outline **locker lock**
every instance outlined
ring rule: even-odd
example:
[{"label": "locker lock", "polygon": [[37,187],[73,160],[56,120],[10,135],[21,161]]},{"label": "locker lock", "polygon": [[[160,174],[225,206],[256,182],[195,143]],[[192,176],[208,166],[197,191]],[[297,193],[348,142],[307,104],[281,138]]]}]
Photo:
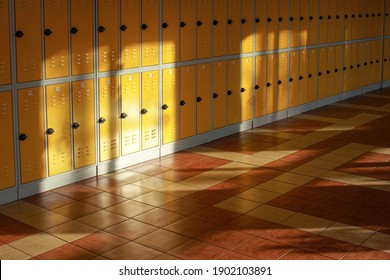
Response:
[{"label": "locker lock", "polygon": [[299,80],[303,80],[303,76],[299,76]]},{"label": "locker lock", "polygon": [[322,20],[323,18],[323,16],[319,16],[319,19]]},{"label": "locker lock", "polygon": [[120,27],[121,31],[126,31],[127,30],[127,26],[125,25],[121,25]]},{"label": "locker lock", "polygon": [[352,14],[352,18],[355,18],[355,16],[356,15]]},{"label": "locker lock", "polygon": [[147,109],[143,108],[141,111],[141,115],[142,113],[143,115],[147,113],[148,112]]},{"label": "locker lock", "polygon": [[279,17],[279,22],[282,22],[283,20],[283,18],[281,17]]},{"label": "locker lock", "polygon": [[72,125],[73,130],[74,129],[78,129],[80,126],[80,124],[76,122],[75,121]]},{"label": "locker lock", "polygon": [[99,26],[98,29],[99,32],[101,33],[105,31],[105,27],[103,26]]},{"label": "locker lock", "polygon": [[261,19],[260,21],[260,18],[256,18],[255,21],[256,23],[260,23]]},{"label": "locker lock", "polygon": [[386,59],[385,57],[384,62],[387,62],[387,58]]},{"label": "locker lock", "polygon": [[246,19],[242,19],[241,22],[243,24],[244,24],[248,21]]},{"label": "locker lock", "polygon": [[389,16],[389,14],[390,13],[386,12],[386,16]]},{"label": "locker lock", "polygon": [[146,30],[148,27],[148,25],[144,24],[141,25],[142,30]]},{"label": "locker lock", "polygon": [[358,18],[362,18],[362,14],[357,15],[360,17]]},{"label": "locker lock", "polygon": [[197,26],[199,26],[199,27],[203,24],[202,21],[197,21]]},{"label": "locker lock", "polygon": [[272,20],[272,18],[268,18],[267,21],[268,22],[270,23]]},{"label": "locker lock", "polygon": [[367,66],[367,62],[364,62],[364,66]]},{"label": "locker lock", "polygon": [[371,66],[374,62],[372,61],[370,61]]},{"label": "locker lock", "polygon": [[270,85],[272,84],[268,82],[266,85],[268,87],[272,86]]},{"label": "locker lock", "polygon": [[79,31],[78,30],[76,27],[72,27],[70,31],[71,31],[71,34],[75,34]]},{"label": "locker lock", "polygon": [[230,95],[228,96],[232,95],[233,92],[230,90],[228,90],[227,93],[227,95]]},{"label": "locker lock", "polygon": [[329,75],[331,73],[330,70],[327,70],[326,74],[327,73]]},{"label": "locker lock", "polygon": [[293,82],[295,80],[293,78],[289,78],[289,82]]},{"label": "locker lock", "polygon": [[129,116],[125,113],[121,113],[120,117],[121,119],[125,119]]},{"label": "locker lock", "polygon": [[182,21],[180,24],[180,27],[185,27],[186,25],[186,23]]},{"label": "locker lock", "polygon": [[346,70],[348,69],[345,67],[343,67],[344,72]]},{"label": "locker lock", "polygon": [[197,97],[196,101],[198,102],[198,103],[202,101],[202,98],[201,97]]},{"label": "locker lock", "polygon": [[376,63],[379,63],[379,60],[376,60]]},{"label": "locker lock", "polygon": [[163,27],[164,29],[168,27],[168,25],[165,21],[162,25],[162,29]]},{"label": "locker lock", "polygon": [[312,78],[312,74],[308,74],[308,78]]},{"label": "locker lock", "polygon": [[240,91],[241,93],[242,91],[242,93],[246,91],[246,89],[245,88],[241,88]]},{"label": "locker lock", "polygon": [[337,68],[333,71],[336,73],[339,71]]},{"label": "locker lock", "polygon": [[318,76],[321,76],[322,74],[322,72],[320,72],[319,71]]},{"label": "locker lock", "polygon": [[49,29],[45,29],[44,32],[45,36],[50,36],[52,33],[53,32]]},{"label": "locker lock", "polygon": [[338,15],[336,15],[336,19],[339,19],[341,17]]},{"label": "locker lock", "polygon": [[310,16],[309,19],[311,21],[314,19],[313,16]]},{"label": "locker lock", "polygon": [[187,103],[183,100],[181,100],[179,104],[181,105],[179,106],[183,106]]},{"label": "locker lock", "polygon": [[217,25],[219,23],[218,20],[213,20],[213,25]]},{"label": "locker lock", "polygon": [[361,65],[359,64],[357,64],[357,68],[360,68]]},{"label": "locker lock", "polygon": [[330,14],[328,17],[329,20],[333,18],[332,17]]},{"label": "locker lock", "polygon": [[233,22],[233,20],[232,19],[228,19],[227,23],[230,24],[234,23]]},{"label": "locker lock", "polygon": [[19,136],[19,140],[21,141],[25,141],[27,138],[28,137],[24,134],[20,134]]},{"label": "locker lock", "polygon": [[369,14],[367,12],[366,15],[367,19],[369,16]]},{"label": "locker lock", "polygon": [[346,13],[345,18],[346,19],[349,17]]},{"label": "locker lock", "polygon": [[294,17],[290,17],[290,21],[294,21],[296,19]]},{"label": "locker lock", "polygon": [[214,92],[213,97],[215,100],[218,96],[218,94],[216,93],[215,94]]},{"label": "locker lock", "polygon": [[381,17],[381,13],[378,13],[378,16]]},{"label": "locker lock", "polygon": [[255,85],[254,89],[255,87],[255,90],[257,90],[261,87],[259,85]]},{"label": "locker lock", "polygon": [[24,36],[24,33],[23,32],[19,30],[19,32],[18,30],[15,34],[17,38],[20,38]]},{"label": "locker lock", "polygon": [[100,117],[102,118],[99,118],[98,123],[102,124],[106,122],[106,119],[104,117]]},{"label": "locker lock", "polygon": [[372,17],[375,17],[375,13],[372,13]]},{"label": "locker lock", "polygon": [[50,129],[47,129],[46,133],[49,135],[55,134],[53,133],[55,132],[53,128],[49,128]]},{"label": "locker lock", "polygon": [[168,109],[168,105],[167,104],[163,104],[162,106],[162,110],[167,110]]},{"label": "locker lock", "polygon": [[304,19],[304,17],[302,16],[300,16],[300,21],[303,21]]},{"label": "locker lock", "polygon": [[278,85],[281,85],[282,83],[282,81],[280,80],[278,80]]},{"label": "locker lock", "polygon": [[351,71],[354,67],[352,64],[350,67]]}]

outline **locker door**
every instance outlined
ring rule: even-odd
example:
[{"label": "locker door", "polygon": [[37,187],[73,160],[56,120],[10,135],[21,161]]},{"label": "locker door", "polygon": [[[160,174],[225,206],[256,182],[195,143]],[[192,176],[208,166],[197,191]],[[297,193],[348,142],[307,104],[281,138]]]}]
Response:
[{"label": "locker door", "polygon": [[345,12],[344,6],[345,2],[346,1],[336,1],[336,14],[335,19],[336,17],[335,24],[336,25],[335,32],[335,40],[336,42],[340,42],[344,40],[344,24],[345,16],[344,18]]},{"label": "locker door", "polygon": [[313,45],[317,44],[318,40],[318,36],[319,28],[318,30],[319,16],[319,2],[316,0],[310,0],[309,5],[309,45]]},{"label": "locker door", "polygon": [[168,69],[163,69],[163,97],[162,114],[163,144],[178,141],[178,127],[179,129],[178,120],[178,102],[178,95],[179,91],[178,84],[178,78],[179,73],[177,68],[172,68]]},{"label": "locker door", "polygon": [[181,68],[181,73],[180,96],[180,137],[181,139],[189,137],[194,136],[195,132],[195,66],[185,66]]},{"label": "locker door", "polygon": [[299,104],[297,105],[301,105],[307,103],[308,97],[308,82],[309,62],[309,54],[308,50],[301,50],[299,56],[299,78],[298,76],[299,84],[299,95],[298,100],[299,98]]},{"label": "locker door", "polygon": [[213,24],[214,28],[213,37],[213,56],[222,56],[226,55],[227,51],[227,4],[225,0],[214,0],[214,15]]},{"label": "locker door", "polygon": [[365,10],[366,14],[365,13],[366,18],[365,22],[366,32],[366,38],[369,38],[373,37],[373,32],[372,28],[373,24],[373,19],[372,15],[373,11],[373,1],[371,0],[365,0],[365,4],[366,4]]},{"label": "locker door", "polygon": [[49,176],[51,176],[66,172],[71,170],[71,159],[72,155],[70,137],[70,103],[69,84],[66,83],[61,84],[46,86],[46,106],[47,118],[46,125],[47,129],[46,131],[48,142],[48,150]]},{"label": "locker door", "polygon": [[385,18],[385,36],[390,36],[390,0],[386,0],[385,3],[385,14],[384,12]]},{"label": "locker door", "polygon": [[278,75],[277,68],[278,60],[277,62],[278,56],[279,55],[273,54],[269,54],[271,55],[267,55],[267,80],[266,87],[267,87],[266,94],[266,100],[267,114],[269,114],[273,113],[277,111],[277,87]]},{"label": "locker door", "polygon": [[8,84],[11,82],[10,59],[10,42],[9,37],[10,39],[9,26],[9,12],[8,1],[4,0],[0,0],[0,26],[2,26],[2,38],[0,41],[0,85]]},{"label": "locker door", "polygon": [[231,124],[239,123],[241,119],[241,98],[240,93],[241,95],[240,88],[240,59],[234,59],[232,60],[228,60],[228,90],[227,94],[228,94],[227,100],[228,104],[228,125],[233,125]]},{"label": "locker door", "polygon": [[309,0],[300,0],[300,7],[299,28],[299,45],[302,46],[307,46],[309,42],[309,21],[310,13],[309,4]]},{"label": "locker door", "polygon": [[227,90],[227,67],[225,61],[213,62],[213,74],[214,79],[213,84],[213,128],[215,129],[227,126],[227,98],[226,94]]},{"label": "locker door", "polygon": [[211,72],[209,63],[205,64],[197,64],[197,72],[196,77],[197,81],[196,90],[196,117],[197,115],[196,126],[197,134],[204,133],[210,131],[210,117],[211,119],[210,110],[210,93],[211,85],[210,76]]},{"label": "locker door", "polygon": [[350,89],[350,74],[351,56],[351,46],[348,44],[347,43],[344,47],[344,56],[343,75],[343,92],[348,92]]},{"label": "locker door", "polygon": [[341,93],[342,91],[342,83],[343,75],[342,77],[343,59],[343,46],[339,45],[337,46],[335,46],[335,70],[334,68],[335,76],[335,95],[337,95]]},{"label": "locker door", "polygon": [[268,18],[267,19],[267,33],[268,31],[267,40],[268,44],[267,46],[268,50],[275,50],[279,48],[278,44],[279,40],[279,28],[278,24],[279,16],[279,5],[278,1],[268,1],[267,14]]},{"label": "locker door", "polygon": [[93,1],[91,0],[81,2],[78,0],[72,0],[71,3],[71,31],[70,29],[71,37],[72,75],[89,74],[94,72],[94,60],[93,25]]},{"label": "locker door", "polygon": [[45,46],[45,71],[47,79],[54,78],[69,76],[68,49],[69,42],[68,33],[68,1],[60,0],[58,1],[44,1],[44,24]]},{"label": "locker door", "polygon": [[11,92],[0,92],[0,126],[2,129],[2,137],[0,137],[0,155],[1,153],[0,162],[0,190],[14,186],[15,186],[15,179],[14,156],[13,127],[12,102],[12,97]]},{"label": "locker door", "polygon": [[300,0],[290,0],[290,15],[289,19],[290,23],[290,47],[298,47],[299,45],[299,35],[300,15]]},{"label": "locker door", "polygon": [[385,39],[384,48],[384,57],[383,62],[384,60],[383,67],[383,81],[389,81],[390,79],[390,39]]},{"label": "locker door", "polygon": [[382,72],[382,49],[383,41],[381,40],[377,40],[376,42],[375,40],[376,54],[374,58],[375,68],[375,81],[373,82],[377,83],[381,82]]},{"label": "locker door", "polygon": [[140,66],[140,0],[121,0],[120,20],[121,24],[120,29],[120,57],[121,69],[125,69],[132,68]]},{"label": "locker door", "polygon": [[383,21],[384,5],[384,1],[382,0],[374,0],[373,3],[373,10],[372,17],[373,15],[372,32],[374,37],[379,37],[383,35]]},{"label": "locker door", "polygon": [[205,0],[197,0],[197,33],[196,31],[197,37],[197,59],[210,58],[211,54],[211,1]]},{"label": "locker door", "polygon": [[349,89],[352,90],[356,89],[357,87],[357,66],[356,68],[357,62],[357,45],[356,43],[351,44],[350,54],[351,52],[350,67],[350,84]]},{"label": "locker door", "polygon": [[327,48],[327,68],[326,72],[327,90],[327,97],[335,95],[335,71],[334,73],[335,65],[335,53],[336,51],[334,46],[332,46]]},{"label": "locker door", "polygon": [[256,17],[255,21],[256,25],[255,37],[256,45],[256,52],[265,51],[267,48],[267,25],[265,24],[267,21],[267,0],[256,0]]},{"label": "locker door", "polygon": [[252,85],[253,81],[252,80],[253,72],[252,68],[253,64],[251,56],[247,58],[242,58],[241,61],[241,90],[240,88],[241,96],[241,121],[246,121],[252,119]]},{"label": "locker door", "polygon": [[335,42],[335,38],[336,22],[337,6],[336,2],[338,2],[338,0],[329,0],[328,2],[327,27],[328,36],[327,37],[327,42],[330,43],[331,43]]},{"label": "locker door", "polygon": [[94,91],[94,80],[87,80],[83,81],[72,82],[72,105],[73,121],[72,126],[73,130],[74,156],[73,154],[74,162],[74,168],[80,168],[86,166],[91,165],[96,163],[95,127],[95,113],[94,106],[95,108]]},{"label": "locker door", "polygon": [[287,109],[288,105],[288,92],[289,88],[288,83],[289,83],[288,74],[288,54],[287,52],[285,53],[279,53],[277,58],[278,60],[278,96],[277,100],[278,106],[278,111],[281,111]]},{"label": "locker door", "polygon": [[[278,22],[279,20],[278,33],[278,48],[281,49],[288,48],[289,40],[289,12],[287,8],[279,8],[279,15]],[[289,3],[289,0],[279,0],[279,7],[288,7]]]},{"label": "locker door", "polygon": [[359,42],[358,45],[358,50],[357,63],[356,68],[357,66],[356,80],[357,78],[357,88],[359,88],[363,87],[363,72],[364,54],[364,44],[363,42]]},{"label": "locker door", "polygon": [[227,41],[228,47],[228,55],[238,54],[240,53],[241,41],[241,20],[240,16],[241,6],[241,1],[239,0],[228,0],[228,18],[227,22],[228,36],[228,43]]},{"label": "locker door", "polygon": [[141,65],[146,66],[157,65],[159,61],[159,28],[158,24],[159,20],[159,0],[142,0],[141,29],[142,33],[141,38]]},{"label": "locker door", "polygon": [[148,72],[142,72],[142,88],[141,115],[141,129],[142,139],[141,143],[142,151],[159,145],[159,107],[158,109],[159,99],[158,85],[159,80],[158,71],[152,71]]},{"label": "locker door", "polygon": [[99,72],[118,70],[119,63],[118,44],[118,35],[119,30],[118,21],[118,1],[112,0],[99,0],[98,4],[98,64]]},{"label": "locker door", "polygon": [[163,63],[170,63],[178,61],[179,53],[179,1],[175,0],[163,0],[162,5],[162,40],[162,46],[163,50],[162,59]]},{"label": "locker door", "polygon": [[370,74],[369,82],[370,84],[374,84],[376,81],[376,67],[375,63],[376,53],[376,43],[375,41],[371,41],[370,44],[370,59],[369,63],[370,67],[369,76]]},{"label": "locker door", "polygon": [[327,48],[320,48],[318,51],[319,62],[318,67],[318,99],[322,99],[326,97],[327,95],[327,81],[326,77],[327,67]]},{"label": "locker door", "polygon": [[308,102],[312,102],[316,100],[317,98],[317,78],[316,80],[317,74],[317,51],[316,49],[312,49],[307,52],[309,52],[309,56],[308,81]]},{"label": "locker door", "polygon": [[290,59],[289,76],[289,88],[290,86],[289,95],[289,108],[295,107],[295,106],[299,105],[299,51],[294,51],[289,54]]},{"label": "locker door", "polygon": [[118,88],[118,77],[114,76],[113,77],[101,78],[99,80],[99,118],[98,122],[100,125],[99,137],[100,139],[100,162],[115,158],[119,156],[120,143],[119,126],[119,117],[118,107],[119,103]]},{"label": "locker door", "polygon": [[41,41],[42,37],[41,16],[41,8],[39,0],[35,0],[29,1],[28,6],[25,0],[15,0],[15,26],[16,48],[17,76],[17,80],[19,83],[24,82],[40,80],[42,79],[42,45]]},{"label": "locker door", "polygon": [[42,87],[37,87],[35,88],[23,89],[18,91],[18,109],[19,131],[20,164],[21,180],[22,184],[37,180],[46,177],[45,133],[44,128],[44,118],[43,114],[44,110],[44,103]]},{"label": "locker door", "polygon": [[138,152],[140,149],[140,83],[140,73],[121,75],[121,111],[120,115],[122,128],[121,142],[122,146],[122,155],[126,155],[131,153]]},{"label": "locker door", "polygon": [[320,5],[319,24],[319,42],[320,44],[324,44],[327,43],[327,39],[328,35],[327,31],[328,25],[328,0],[320,0]]},{"label": "locker door", "polygon": [[365,18],[366,11],[365,0],[360,0],[359,11],[359,16],[358,14],[359,20],[358,26],[359,32],[359,39],[363,39],[366,38],[366,33]]},{"label": "locker door", "polygon": [[195,25],[196,21],[196,0],[182,0],[181,3],[181,11],[180,34],[180,39],[181,61],[195,60],[196,52],[196,29]]},{"label": "locker door", "polygon": [[242,0],[242,6],[241,27],[241,52],[244,53],[248,53],[253,51],[253,35],[252,37],[253,31],[252,29],[253,25],[253,12],[252,7],[253,3],[252,0]]},{"label": "locker door", "polygon": [[371,46],[370,42],[366,42],[365,44],[364,51],[365,55],[364,55],[363,80],[363,85],[366,86],[370,85],[371,83],[371,67],[370,63],[371,57]]},{"label": "locker door", "polygon": [[351,39],[353,40],[357,40],[359,36],[359,18],[360,2],[358,1],[352,1],[352,5],[351,12],[352,12],[351,19]]},{"label": "locker door", "polygon": [[255,99],[255,117],[259,117],[267,114],[267,79],[267,65],[266,56],[256,56],[256,72]]},{"label": "locker door", "polygon": [[351,24],[352,20],[352,6],[355,1],[351,0],[345,0],[344,18],[344,40],[347,41],[351,40],[351,36],[352,28]]}]

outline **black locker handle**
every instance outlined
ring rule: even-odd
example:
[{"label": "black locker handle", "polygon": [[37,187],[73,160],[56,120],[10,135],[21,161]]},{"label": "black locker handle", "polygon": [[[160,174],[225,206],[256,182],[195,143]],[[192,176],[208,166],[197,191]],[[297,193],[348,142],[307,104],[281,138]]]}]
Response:
[{"label": "black locker handle", "polygon": [[352,18],[355,18],[355,14],[352,14]]},{"label": "black locker handle", "polygon": [[147,110],[147,109],[143,108],[141,111],[141,114],[145,115],[145,113],[146,115],[148,111]]},{"label": "black locker handle", "polygon": [[233,92],[230,90],[228,90],[227,93],[227,95],[230,95],[228,96],[232,95]]},{"label": "black locker handle", "polygon": [[45,37],[46,36],[50,36],[53,32],[52,33],[51,29],[45,29],[44,32]]},{"label": "black locker handle", "polygon": [[98,29],[99,32],[101,33],[105,31],[105,27],[103,26],[99,26]]},{"label": "black locker handle", "polygon": [[53,128],[49,128],[50,129],[47,129],[46,133],[49,135],[55,134],[53,133],[55,132]]},{"label": "black locker handle", "polygon": [[329,20],[333,18],[332,17],[331,15],[328,15],[328,18]]},{"label": "black locker handle", "polygon": [[282,22],[283,20],[283,18],[281,17],[279,17],[279,22]]},{"label": "black locker handle", "polygon": [[289,82],[293,82],[295,80],[293,78],[289,78]]},{"label": "black locker handle", "polygon": [[367,62],[364,62],[364,66],[367,66]]},{"label": "black locker handle", "polygon": [[126,31],[127,30],[127,26],[125,25],[121,25],[120,27],[121,31]]},{"label": "black locker handle", "polygon": [[218,94],[216,93],[215,94],[214,92],[213,97],[215,100],[218,96]]},{"label": "black locker handle", "polygon": [[261,19],[260,21],[260,18],[256,18],[255,21],[256,23],[260,23]]},{"label": "black locker handle", "polygon": [[309,19],[311,21],[314,19],[313,16],[310,16]]},{"label": "black locker handle", "polygon": [[181,23],[180,21],[180,27],[185,27],[186,25],[186,23],[182,21]]},{"label": "black locker handle", "polygon": [[359,18],[362,18],[362,14],[359,14]]},{"label": "black locker handle", "polygon": [[346,19],[349,17],[346,13],[345,18]]},{"label": "black locker handle", "polygon": [[378,13],[378,16],[381,17],[381,13]]},{"label": "black locker handle", "polygon": [[125,113],[121,113],[120,117],[121,119],[125,119],[129,116]]},{"label": "black locker handle", "polygon": [[241,93],[242,91],[242,93],[246,91],[246,89],[245,88],[241,88],[240,91]]},{"label": "black locker handle", "polygon": [[268,87],[272,86],[270,85],[272,84],[268,82],[266,85]]},{"label": "black locker handle", "polygon": [[331,72],[330,70],[327,70],[327,71],[328,76]]},{"label": "black locker handle", "polygon": [[142,24],[141,26],[142,30],[146,30],[148,27],[148,25],[146,24]]},{"label": "black locker handle", "polygon": [[379,63],[379,60],[376,60],[376,63]]},{"label": "black locker handle", "polygon": [[213,25],[217,25],[219,23],[218,20],[214,20],[213,23]]},{"label": "black locker handle", "polygon": [[303,80],[303,76],[299,76],[299,80]]},{"label": "black locker handle", "polygon": [[321,76],[322,74],[322,72],[320,72],[319,71],[318,76]]},{"label": "black locker handle", "polygon": [[181,101],[180,102],[180,106],[183,106],[187,103],[183,100]]},{"label": "black locker handle", "polygon": [[367,12],[366,15],[367,18],[370,16]]},{"label": "black locker handle", "polygon": [[168,25],[165,21],[162,25],[162,29],[163,27],[164,29],[168,27]]},{"label": "black locker handle", "polygon": [[74,129],[78,129],[80,126],[80,124],[76,122],[75,121],[72,125],[73,130]]},{"label": "black locker handle", "polygon": [[167,104],[163,104],[162,106],[162,110],[167,110],[168,109],[168,105]]},{"label": "black locker handle", "polygon": [[268,22],[270,23],[272,20],[272,18],[268,18],[267,21]]},{"label": "black locker handle", "polygon": [[354,67],[352,64],[350,67],[351,71]]},{"label": "black locker handle", "polygon": [[248,21],[245,19],[241,19],[241,23],[244,24]]},{"label": "black locker handle", "polygon": [[302,16],[300,16],[300,21],[303,21],[304,19],[304,17]]},{"label": "black locker handle", "polygon": [[320,15],[319,18],[321,21],[323,18],[323,16]]},{"label": "black locker handle", "polygon": [[386,16],[389,16],[389,14],[390,13],[386,12]]},{"label": "black locker handle", "polygon": [[106,119],[104,117],[100,117],[102,118],[99,118],[98,123],[102,124],[106,122]]},{"label": "black locker handle", "polygon": [[308,74],[308,78],[312,78],[312,74]]},{"label": "black locker handle", "polygon": [[359,64],[357,64],[357,68],[360,68],[361,65]]},{"label": "black locker handle", "polygon": [[372,61],[370,61],[371,66],[374,62]]},{"label": "black locker handle", "polygon": [[386,59],[385,57],[384,62],[387,62],[387,58]]},{"label": "black locker handle", "polygon": [[290,21],[294,21],[296,19],[294,17],[290,17]]},{"label": "black locker handle", "polygon": [[257,90],[261,87],[259,85],[255,85],[254,89],[255,87],[255,90]]},{"label": "black locker handle", "polygon": [[229,24],[229,25],[233,23],[233,20],[232,19],[228,19],[227,23]]},{"label": "black locker handle", "polygon": [[336,19],[339,19],[341,17],[338,15],[336,15]]},{"label": "black locker handle", "polygon": [[78,29],[76,27],[72,27],[70,31],[71,31],[71,34],[75,34],[78,33]]},{"label": "black locker handle", "polygon": [[333,71],[336,73],[339,71],[337,68]]},{"label": "black locker handle", "polygon": [[375,17],[376,16],[375,13],[372,13],[372,17]]},{"label": "black locker handle", "polygon": [[344,72],[346,70],[348,69],[345,67],[343,67]]},{"label": "black locker handle", "polygon": [[197,26],[199,27],[203,24],[202,21],[197,21]]},{"label": "black locker handle", "polygon": [[280,80],[278,80],[278,85],[281,85],[282,83],[282,81]]},{"label": "black locker handle", "polygon": [[22,31],[18,30],[15,34],[17,38],[20,38],[24,36],[24,33]]},{"label": "black locker handle", "polygon": [[19,140],[21,141],[25,141],[27,138],[28,137],[24,134],[20,134],[19,136]]},{"label": "black locker handle", "polygon": [[201,97],[197,97],[196,101],[198,102],[198,103],[202,101],[202,98]]}]

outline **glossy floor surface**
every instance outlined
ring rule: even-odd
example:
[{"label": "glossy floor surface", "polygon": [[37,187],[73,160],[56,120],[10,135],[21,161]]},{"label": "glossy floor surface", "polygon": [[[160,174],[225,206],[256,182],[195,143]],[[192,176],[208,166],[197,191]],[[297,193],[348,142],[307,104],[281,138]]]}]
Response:
[{"label": "glossy floor surface", "polygon": [[0,259],[273,259],[390,259],[390,90],[382,90],[360,96],[261,127],[223,138],[188,150],[56,189],[15,202],[0,206]]}]

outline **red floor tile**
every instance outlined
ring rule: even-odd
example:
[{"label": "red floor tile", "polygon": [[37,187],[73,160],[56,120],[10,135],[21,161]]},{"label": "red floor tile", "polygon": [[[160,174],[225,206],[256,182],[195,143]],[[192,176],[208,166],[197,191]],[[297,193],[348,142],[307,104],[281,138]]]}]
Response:
[{"label": "red floor tile", "polygon": [[225,249],[209,244],[196,240],[192,240],[168,252],[170,254],[185,260],[214,260],[223,255],[227,252]]},{"label": "red floor tile", "polygon": [[296,249],[295,249],[290,252],[282,257],[281,260],[333,260],[333,259],[322,255],[313,253],[308,251]]},{"label": "red floor tile", "polygon": [[76,200],[81,200],[97,194],[101,193],[101,191],[94,188],[83,185],[78,183],[68,185],[53,190],[53,192],[69,197]]},{"label": "red floor tile", "polygon": [[128,240],[115,235],[104,231],[100,231],[89,235],[85,237],[72,242],[74,244],[89,251],[97,254],[101,254],[121,245],[122,245],[128,242]]},{"label": "red floor tile", "polygon": [[213,205],[218,203],[228,198],[228,196],[221,194],[215,192],[215,191],[206,190],[203,190],[199,191],[190,195],[186,196],[186,199],[195,201],[196,202],[209,205]]},{"label": "red floor tile", "polygon": [[267,260],[276,260],[280,258],[292,250],[293,248],[287,245],[281,244],[273,241],[258,237],[255,237],[233,250],[235,252],[252,257],[256,259]]},{"label": "red floor tile", "polygon": [[251,188],[244,185],[231,183],[230,183],[226,181],[215,185],[207,189],[207,190],[212,191],[214,191],[219,194],[225,196],[234,196],[247,190]]},{"label": "red floor tile", "polygon": [[44,196],[40,195],[33,196],[23,199],[24,200],[28,202],[47,209],[50,210],[75,202],[75,200],[63,195],[52,192],[47,195]]},{"label": "red floor tile", "polygon": [[0,214],[0,242],[7,244],[12,242],[29,236],[37,233],[41,231],[35,228],[18,221],[4,215]]},{"label": "red floor tile", "polygon": [[344,260],[390,260],[390,254],[382,251],[376,251],[376,250],[359,246],[354,250],[348,253],[343,259]]},{"label": "red floor tile", "polygon": [[222,225],[226,223],[239,216],[240,216],[240,214],[236,212],[231,211],[215,207],[209,207],[199,211],[192,215],[191,216],[191,217],[206,221],[212,223],[219,225]]},{"label": "red floor tile", "polygon": [[267,179],[256,176],[253,176],[245,174],[241,174],[241,175],[234,177],[226,181],[227,183],[231,183],[235,184],[242,185],[249,187],[254,187],[267,181],[269,180]]},{"label": "red floor tile", "polygon": [[204,242],[218,246],[230,250],[234,249],[247,241],[254,236],[238,231],[237,231],[223,227],[218,227],[198,237],[198,239]]},{"label": "red floor tile", "polygon": [[188,237],[195,238],[204,233],[216,227],[216,225],[212,223],[191,217],[187,217],[177,221],[164,227],[164,229],[175,232],[179,234],[184,235]]}]

